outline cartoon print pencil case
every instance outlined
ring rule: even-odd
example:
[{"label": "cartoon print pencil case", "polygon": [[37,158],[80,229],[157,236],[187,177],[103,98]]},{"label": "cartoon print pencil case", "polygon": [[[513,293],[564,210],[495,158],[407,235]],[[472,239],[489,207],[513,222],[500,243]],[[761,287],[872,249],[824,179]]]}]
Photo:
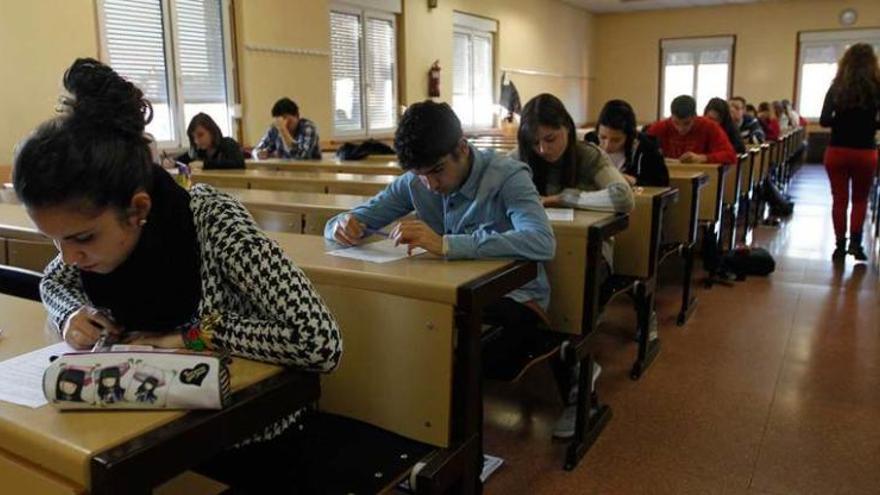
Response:
[{"label": "cartoon print pencil case", "polygon": [[50,364],[43,376],[43,390],[48,402],[61,409],[220,409],[228,402],[230,395],[230,377],[225,358],[209,354],[173,352],[96,352],[92,353],[70,353],[62,355]]}]

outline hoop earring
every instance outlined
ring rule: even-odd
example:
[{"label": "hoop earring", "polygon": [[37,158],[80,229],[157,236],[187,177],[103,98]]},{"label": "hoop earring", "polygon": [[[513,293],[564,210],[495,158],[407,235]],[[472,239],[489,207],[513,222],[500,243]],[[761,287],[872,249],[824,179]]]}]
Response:
[{"label": "hoop earring", "polygon": [[145,226],[147,224],[147,220],[145,219],[140,219],[138,222],[138,226],[141,227]]}]

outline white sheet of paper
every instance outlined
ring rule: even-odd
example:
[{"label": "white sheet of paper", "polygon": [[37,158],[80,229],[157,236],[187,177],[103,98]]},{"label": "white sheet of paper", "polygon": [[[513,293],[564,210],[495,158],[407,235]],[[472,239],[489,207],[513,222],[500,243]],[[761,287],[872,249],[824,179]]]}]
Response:
[{"label": "white sheet of paper", "polygon": [[574,210],[570,208],[545,208],[548,218],[552,221],[574,221]]},{"label": "white sheet of paper", "polygon": [[59,356],[65,353],[76,351],[65,342],[61,342],[0,362],[0,400],[33,408],[37,408],[47,404],[43,391],[43,378],[44,372],[50,363],[49,358],[53,356]]},{"label": "white sheet of paper", "polygon": [[[390,239],[386,239],[381,241],[365,244],[358,246],[329,251],[328,254],[332,255],[375,263],[385,263],[407,258],[407,246],[403,245],[398,246],[394,246],[394,241]],[[427,252],[424,249],[416,248],[412,252],[413,256]]]}]

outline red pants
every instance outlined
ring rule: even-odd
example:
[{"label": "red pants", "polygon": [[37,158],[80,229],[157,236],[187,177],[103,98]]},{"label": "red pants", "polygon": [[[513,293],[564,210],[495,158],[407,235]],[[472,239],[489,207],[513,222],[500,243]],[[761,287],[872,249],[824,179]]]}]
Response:
[{"label": "red pants", "polygon": [[824,158],[826,170],[829,177],[833,199],[833,206],[832,211],[834,230],[837,238],[845,238],[847,231],[847,221],[846,216],[850,194],[850,186],[852,190],[852,206],[850,222],[850,233],[861,237],[862,229],[866,214],[868,197],[878,160],[878,153],[876,149],[860,149],[828,146]]}]

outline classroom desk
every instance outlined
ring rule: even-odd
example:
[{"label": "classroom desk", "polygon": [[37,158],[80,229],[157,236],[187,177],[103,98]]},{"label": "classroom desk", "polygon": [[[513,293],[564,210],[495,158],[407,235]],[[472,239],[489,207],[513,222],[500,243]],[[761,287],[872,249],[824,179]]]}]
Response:
[{"label": "classroom desk", "polygon": [[[94,411],[61,412],[49,405],[34,409],[0,401],[0,473],[7,493],[57,493],[128,494],[151,493],[151,488],[194,466],[255,433],[264,425],[316,400],[319,394],[318,375],[286,370],[281,367],[235,358],[231,367],[233,398],[231,405],[220,411],[140,411],[108,412]],[[48,325],[43,304],[0,294],[0,326],[4,331],[0,344],[0,361],[40,348],[58,340],[57,332]]]},{"label": "classroom desk", "polygon": [[21,204],[12,204],[0,203],[0,264],[41,272],[50,261],[57,256],[58,252],[54,245],[44,236],[38,232]]},{"label": "classroom desk", "polygon": [[206,183],[219,187],[278,190],[342,194],[373,195],[382,190],[397,177],[392,175],[371,175],[332,173],[308,172],[285,172],[261,170],[221,170],[219,171],[193,171],[192,177],[194,182]]},{"label": "classroom desk", "polygon": [[613,274],[611,282],[615,288],[629,287],[628,291],[632,294],[636,309],[639,340],[637,358],[631,370],[631,378],[636,379],[640,378],[654,360],[660,349],[660,338],[649,339],[650,318],[654,310],[654,297],[656,286],[656,275],[661,253],[661,238],[665,213],[670,205],[678,200],[678,190],[667,187],[644,187],[636,189],[634,196],[636,206],[630,214],[629,227],[615,237],[613,263]]},{"label": "classroom desk", "polygon": [[370,196],[310,193],[283,191],[272,191],[257,189],[239,189],[223,188],[222,191],[238,199],[252,214],[263,229],[271,231],[317,235],[323,235],[325,223],[332,217],[342,212],[348,211],[368,201]]},{"label": "classroom desk", "polygon": [[684,325],[692,313],[697,301],[691,290],[698,220],[701,197],[701,192],[708,182],[709,177],[706,173],[697,171],[673,170],[670,174],[670,186],[679,190],[679,200],[668,208],[664,221],[664,243],[661,258],[672,252],[678,251],[685,261],[683,272],[682,291],[682,305],[676,321],[679,326]]},{"label": "classroom desk", "polygon": [[[441,449],[419,476],[420,483],[442,487],[457,481],[477,479],[477,453],[481,444],[479,363],[482,308],[536,276],[535,263],[509,260],[448,261],[425,255],[394,263],[374,264],[332,256],[325,253],[329,244],[322,237],[282,233],[269,233],[316,286],[336,317],[345,335],[346,349],[340,369],[321,380],[328,393],[322,397],[321,409],[357,419]],[[17,225],[0,211],[0,222],[14,229],[27,229],[28,225]],[[426,353],[412,353],[413,349],[430,350]],[[0,406],[0,421],[4,410]]]},{"label": "classroom desk", "polygon": [[[602,286],[599,275],[603,243],[626,229],[629,224],[629,215],[590,211],[575,210],[574,222],[551,221],[558,246],[554,259],[545,265],[551,288],[551,303],[548,311],[553,329],[580,336],[572,342],[583,371],[592,369],[593,358],[589,350],[599,314]],[[579,379],[579,388],[575,434],[568,447],[564,467],[568,470],[574,469],[604,428],[613,415],[609,406],[601,404],[588,373],[581,372]],[[599,412],[594,414],[588,414],[591,409]]]},{"label": "classroom desk", "polygon": [[404,172],[398,165],[395,158],[389,160],[342,161],[337,159],[321,160],[289,160],[277,159],[255,160],[245,160],[247,169],[256,169],[280,171],[342,173],[372,175],[400,175]]},{"label": "classroom desk", "polygon": [[441,449],[419,475],[419,482],[442,488],[457,480],[468,480],[454,493],[469,493],[478,474],[478,453],[482,440],[480,366],[482,314],[485,307],[536,276],[537,268],[533,262],[502,260],[449,261],[427,254],[385,264],[376,264],[328,255],[325,251],[335,245],[321,237],[282,233],[268,233],[308,276],[332,311],[344,333],[345,351],[339,367],[334,373],[323,377],[321,409],[357,419]]},{"label": "classroom desk", "polygon": [[670,174],[677,171],[694,172],[705,172],[709,178],[703,194],[700,200],[700,208],[698,218],[704,229],[704,247],[707,242],[714,243],[720,250],[720,236],[724,227],[725,218],[723,204],[725,194],[725,183],[730,180],[729,175],[732,169],[737,168],[727,164],[683,164],[675,160],[667,159],[666,161]]},{"label": "classroom desk", "polygon": [[[590,358],[586,351],[588,338],[595,328],[599,310],[600,282],[597,276],[603,242],[627,227],[628,216],[604,212],[576,211],[574,221],[551,221],[557,241],[556,257],[546,267],[553,294],[548,312],[554,329],[583,337],[575,347],[584,360]],[[353,196],[323,195],[284,192],[225,190],[238,198],[257,217],[259,210],[265,209],[292,215],[304,215],[303,230],[319,235],[323,232],[324,222],[332,216],[350,210],[367,199]],[[603,412],[592,417],[570,446],[566,459],[566,468],[573,469],[610,418],[610,409],[599,406],[597,394],[588,393],[584,396],[595,400],[595,405]]]}]

